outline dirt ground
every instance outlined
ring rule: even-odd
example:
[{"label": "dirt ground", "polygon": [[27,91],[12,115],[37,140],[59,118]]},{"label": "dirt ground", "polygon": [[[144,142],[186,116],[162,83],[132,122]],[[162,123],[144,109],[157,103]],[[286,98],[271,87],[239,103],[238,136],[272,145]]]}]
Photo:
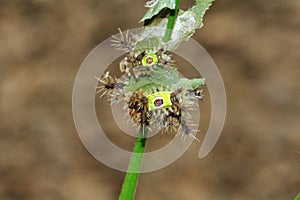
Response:
[{"label": "dirt ground", "polygon": [[[162,199],[167,200],[196,199],[241,199],[245,200],[270,199],[293,199],[300,191],[300,124],[300,80],[300,0],[275,0],[271,1],[247,0],[217,0],[205,16],[204,27],[192,37],[205,47],[218,66],[226,87],[228,112],[222,135],[212,152],[205,158],[201,160],[197,157],[201,143],[194,143],[182,157],[171,165],[161,170],[141,175],[135,199]],[[99,43],[117,32],[117,28],[124,30],[142,26],[138,22],[145,12],[144,1],[122,0],[105,1],[95,0],[80,1],[28,0],[24,1],[8,0],[0,0],[0,152],[0,200],[48,200],[117,199],[125,173],[108,168],[92,157],[85,148],[79,138],[72,118],[72,88],[77,71],[86,55]],[[204,99],[202,105],[203,115],[202,137],[210,115],[209,102]],[[135,139],[129,137],[128,141],[120,142],[127,149],[131,149]],[[193,0],[181,1],[181,8],[187,8],[192,5]],[[148,152],[153,143],[150,138]],[[158,138],[154,143],[161,143]],[[113,140],[119,140],[114,135]]]}]

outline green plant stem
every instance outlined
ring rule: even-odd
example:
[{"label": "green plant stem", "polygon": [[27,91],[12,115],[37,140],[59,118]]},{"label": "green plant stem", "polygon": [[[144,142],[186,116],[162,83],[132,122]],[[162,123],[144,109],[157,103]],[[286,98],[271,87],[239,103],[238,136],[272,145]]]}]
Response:
[{"label": "green plant stem", "polygon": [[167,27],[163,40],[164,42],[168,42],[171,38],[175,23],[179,9],[179,1],[181,0],[175,0],[175,9],[171,11],[168,21]]},{"label": "green plant stem", "polygon": [[119,200],[133,200],[134,198],[135,193],[138,180],[139,176],[139,174],[142,162],[143,155],[145,148],[147,138],[146,138],[148,130],[147,128],[141,128],[138,133],[138,138],[137,136],[136,142],[134,146],[133,151],[125,178],[122,187],[121,192],[119,198]]},{"label": "green plant stem", "polygon": [[[146,136],[148,131],[147,127],[143,129],[141,128],[138,133],[138,135],[133,151],[128,168],[127,172],[124,179],[121,191],[119,198],[119,200],[133,200],[135,195],[140,170],[142,162],[143,154],[145,150],[146,140],[147,140]],[[163,40],[164,42],[168,42],[171,38],[179,8],[179,1],[181,0],[175,0],[176,6],[175,4],[175,9],[171,11],[168,21],[167,27]]]}]

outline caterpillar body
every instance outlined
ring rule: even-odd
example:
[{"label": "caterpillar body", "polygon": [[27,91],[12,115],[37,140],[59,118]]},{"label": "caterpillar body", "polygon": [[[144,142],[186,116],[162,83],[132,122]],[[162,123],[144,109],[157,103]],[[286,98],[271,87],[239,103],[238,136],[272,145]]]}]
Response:
[{"label": "caterpillar body", "polygon": [[[119,78],[112,77],[108,71],[98,79],[100,83],[98,87],[98,92],[102,93],[101,97],[107,94],[112,104],[120,102],[124,103],[127,113],[131,120],[142,128],[148,127],[152,125],[156,126],[160,129],[167,131],[175,132],[183,137],[190,136],[196,138],[190,133],[194,130],[191,127],[192,120],[188,111],[197,105],[197,99],[203,99],[201,86],[205,85],[205,78],[192,79],[182,78],[173,63],[170,52],[163,49],[147,45],[143,48],[139,45],[139,49],[135,48],[137,42],[127,32],[124,36],[121,32],[120,38],[114,37],[113,45],[122,50],[128,51],[128,55],[124,57],[120,63],[120,71],[124,74]],[[148,42],[145,44],[152,44]]]}]

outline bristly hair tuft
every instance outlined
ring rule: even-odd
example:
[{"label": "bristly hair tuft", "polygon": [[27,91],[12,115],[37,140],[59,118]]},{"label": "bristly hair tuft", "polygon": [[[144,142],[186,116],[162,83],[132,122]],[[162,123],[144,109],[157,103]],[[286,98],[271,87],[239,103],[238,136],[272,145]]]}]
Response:
[{"label": "bristly hair tuft", "polygon": [[136,42],[136,36],[133,34],[128,31],[130,30],[128,30],[123,34],[120,28],[118,28],[118,29],[120,36],[118,37],[114,35],[112,37],[114,38],[110,41],[112,42],[111,46],[113,46],[117,49],[115,50],[119,50],[127,52],[132,52],[135,46]]}]

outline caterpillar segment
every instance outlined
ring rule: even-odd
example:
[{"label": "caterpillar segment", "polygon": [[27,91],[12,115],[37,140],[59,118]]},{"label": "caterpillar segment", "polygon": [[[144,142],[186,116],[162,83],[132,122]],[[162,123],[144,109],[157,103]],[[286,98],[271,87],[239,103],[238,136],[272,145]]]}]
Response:
[{"label": "caterpillar segment", "polygon": [[142,90],[140,90],[137,92],[132,94],[127,103],[128,105],[128,112],[133,122],[135,123],[144,129],[145,127],[149,126],[150,122],[150,117],[148,111],[148,100],[143,94]]},{"label": "caterpillar segment", "polygon": [[135,46],[137,40],[137,36],[129,32],[129,30],[126,31],[124,35],[119,27],[118,29],[119,33],[120,33],[118,37],[114,35],[111,37],[114,38],[110,41],[113,43],[110,45],[116,48],[116,50],[119,50],[127,52],[132,52]]},{"label": "caterpillar segment", "polygon": [[117,85],[119,81],[116,77],[112,77],[109,72],[107,72],[99,78],[98,77],[94,77],[100,82],[100,85],[95,88],[97,89],[96,93],[101,93],[100,98],[101,98],[105,95],[110,95],[115,87],[116,87],[116,83]]},{"label": "caterpillar segment", "polygon": [[[191,117],[188,110],[193,108],[196,104],[195,100],[197,95],[202,98],[202,90],[198,88],[194,90],[190,89],[186,89],[183,87],[178,87],[173,91],[167,87],[163,86],[146,88],[147,90],[139,89],[135,92],[126,92],[126,87],[129,86],[129,80],[131,76],[125,75],[125,78],[117,79],[110,76],[108,72],[105,75],[98,79],[101,84],[98,88],[102,93],[101,97],[105,94],[109,94],[111,98],[112,104],[122,100],[125,103],[123,108],[127,110],[127,114],[134,124],[135,124],[142,128],[149,127],[150,124],[155,126],[163,132],[177,133],[181,138],[186,139],[185,135],[190,135],[194,130],[191,121]],[[143,74],[143,69],[139,73],[139,79],[150,75],[148,74]]]},{"label": "caterpillar segment", "polygon": [[129,83],[123,82],[121,82],[120,79],[111,76],[109,71],[108,71],[99,78],[100,77],[94,77],[99,81],[100,85],[96,87],[96,93],[100,93],[100,98],[101,98],[106,95],[111,104],[117,103],[124,98],[125,98],[125,95],[123,91],[124,87]]},{"label": "caterpillar segment", "polygon": [[198,88],[194,90],[193,91],[193,92],[196,98],[200,99],[201,100],[202,100],[204,96],[203,93],[203,89],[202,88]]},{"label": "caterpillar segment", "polygon": [[130,74],[131,72],[130,70],[135,67],[141,66],[148,67],[159,64],[162,65],[166,65],[173,62],[171,59],[171,55],[169,51],[165,51],[164,49],[160,49],[156,51],[150,51],[144,50],[140,51],[143,52],[138,54],[136,56],[134,52],[127,53],[129,54],[123,58],[121,61],[119,65],[121,73]]}]

